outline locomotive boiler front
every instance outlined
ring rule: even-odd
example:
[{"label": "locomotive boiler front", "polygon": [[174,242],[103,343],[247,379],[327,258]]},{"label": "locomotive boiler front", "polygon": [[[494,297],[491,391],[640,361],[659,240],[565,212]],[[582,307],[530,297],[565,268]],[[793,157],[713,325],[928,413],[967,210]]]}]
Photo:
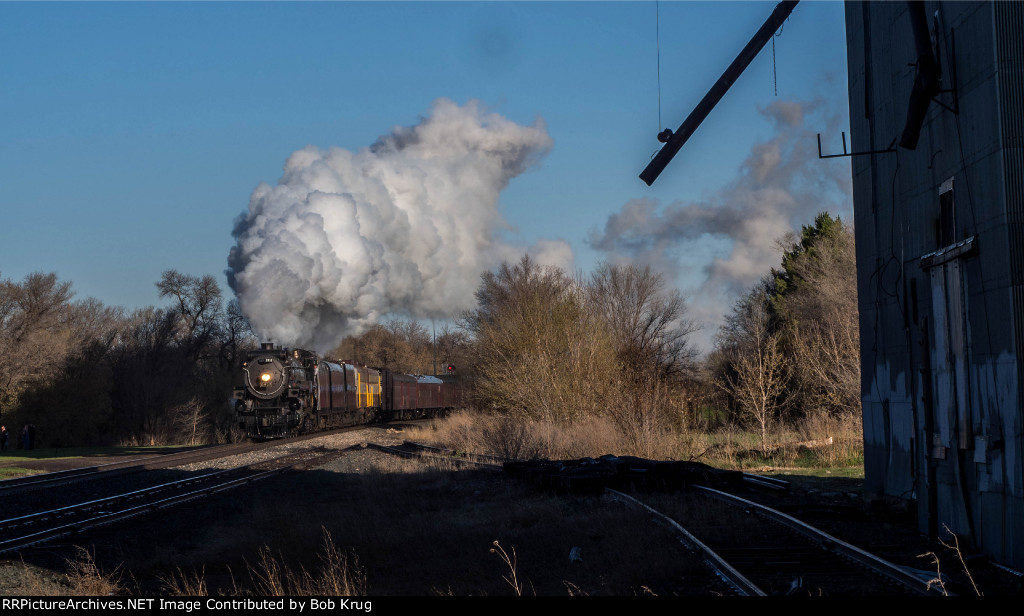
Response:
[{"label": "locomotive boiler front", "polygon": [[256,358],[252,361],[243,365],[243,369],[245,385],[251,395],[260,399],[269,400],[280,396],[288,383],[286,367],[280,357],[265,355]]},{"label": "locomotive boiler front", "polygon": [[260,439],[283,437],[294,431],[300,431],[305,422],[312,403],[312,388],[310,384],[312,368],[308,351],[276,349],[270,344],[264,344],[260,350],[249,352],[246,360],[242,365],[242,384],[235,388],[234,395],[239,427],[250,437]]}]

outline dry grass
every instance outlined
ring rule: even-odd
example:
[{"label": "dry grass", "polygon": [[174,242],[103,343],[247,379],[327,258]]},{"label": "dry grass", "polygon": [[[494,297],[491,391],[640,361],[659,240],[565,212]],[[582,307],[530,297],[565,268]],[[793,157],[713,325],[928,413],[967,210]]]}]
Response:
[{"label": "dry grass", "polygon": [[464,411],[442,420],[436,420],[426,427],[409,429],[407,433],[409,439],[430,442],[459,451],[486,453],[519,459],[543,458],[560,459],[595,456],[611,453],[622,455],[646,455],[652,453],[674,452],[675,456],[686,455],[678,447],[685,443],[676,435],[663,430],[648,441],[656,443],[654,450],[649,446],[637,447],[632,439],[625,435],[614,420],[608,417],[597,417],[568,424],[549,421],[520,421],[497,415],[487,415]]},{"label": "dry grass", "polygon": [[514,591],[517,596],[522,596],[523,592],[523,584],[519,581],[516,567],[517,565],[515,547],[511,547],[512,555],[510,556],[500,544],[499,540],[495,540],[492,545],[494,546],[489,551],[490,553],[497,554],[506,565],[510,571],[502,577]]},{"label": "dry grass", "polygon": [[81,546],[78,550],[78,558],[70,562],[67,577],[70,587],[83,595],[94,596],[116,595],[123,590],[117,570],[112,573],[103,573],[97,565],[93,554]]},{"label": "dry grass", "polygon": [[848,414],[837,416],[832,416],[822,413],[818,413],[805,418],[798,426],[799,433],[803,440],[820,439],[831,436],[834,444],[827,448],[818,448],[813,451],[813,457],[819,466],[830,467],[863,464],[863,428],[862,419],[859,414]]},{"label": "dry grass", "polygon": [[49,570],[23,562],[8,562],[0,564],[0,577],[3,581],[0,591],[0,595],[58,596],[72,593],[66,577]]},{"label": "dry grass", "polygon": [[193,572],[187,575],[179,566],[171,574],[164,576],[159,576],[163,588],[165,592],[172,596],[206,596],[208,595],[204,569],[199,572]]},{"label": "dry grass", "polygon": [[[979,596],[984,595],[979,589],[969,569],[960,545],[959,537],[949,529],[947,525],[943,523],[943,528],[952,541],[938,540],[942,546],[955,553],[960,563],[964,573],[972,588],[974,595]],[[939,558],[932,552],[920,556],[932,556],[936,567],[936,578],[928,582],[929,587],[932,587],[933,583],[939,584],[944,595],[948,594],[944,583],[943,576],[939,568]]]},{"label": "dry grass", "polygon": [[57,573],[25,563],[5,565],[11,569],[1,576],[17,590],[13,594],[25,596],[104,596],[121,594],[124,590],[119,568],[110,573],[103,572],[97,564],[92,552],[82,547],[75,547],[75,557],[66,560],[66,570],[63,574]]},{"label": "dry grass", "polygon": [[[676,429],[654,419],[654,412],[640,417],[632,425],[620,417],[598,417],[569,424],[541,421],[523,422],[504,417],[463,411],[443,420],[436,420],[425,427],[408,429],[408,439],[432,443],[459,451],[492,454],[513,458],[569,459],[607,454],[632,455],[654,459],[699,461],[722,468],[753,468],[765,466],[808,466],[835,467],[859,465],[864,461],[860,417],[832,417],[821,415],[803,420],[796,428],[774,432],[768,454],[761,450],[759,435],[729,424],[712,433]],[[795,445],[803,441],[824,439],[832,436],[833,445],[811,449]]]},{"label": "dry grass", "polygon": [[[352,552],[339,549],[327,528],[322,528],[323,550],[318,554],[319,564],[312,572],[299,563],[297,570],[288,564],[289,559],[267,545],[259,547],[254,563],[245,562],[251,588],[242,588],[232,579],[231,595],[254,594],[260,596],[361,596],[366,594],[366,577],[358,563],[358,557]],[[175,596],[205,596],[209,594],[204,567],[201,571],[187,574],[178,566],[170,575],[159,576],[163,592]]]},{"label": "dry grass", "polygon": [[488,451],[492,451],[496,454],[511,459],[532,459],[540,457],[543,446],[541,439],[523,422],[517,421],[511,418],[502,416],[489,418],[480,428],[480,437]]}]

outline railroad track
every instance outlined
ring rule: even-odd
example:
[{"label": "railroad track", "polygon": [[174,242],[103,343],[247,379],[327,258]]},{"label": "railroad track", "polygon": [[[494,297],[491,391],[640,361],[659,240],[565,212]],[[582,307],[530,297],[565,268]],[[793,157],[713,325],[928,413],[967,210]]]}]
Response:
[{"label": "railroad track", "polygon": [[258,448],[252,444],[235,444],[169,454],[161,454],[84,467],[24,476],[0,481],[0,499],[27,492],[98,479],[106,479],[126,474],[172,467],[248,452]]},{"label": "railroad track", "polygon": [[321,465],[339,457],[355,446],[342,450],[313,447],[274,458],[233,468],[211,472],[76,504],[22,515],[0,521],[0,553],[10,552],[65,537],[82,533],[89,530],[216,494],[232,488],[243,486],[287,472]]},{"label": "railroad track", "polygon": [[[604,487],[604,493],[617,501],[645,510],[658,522],[669,527],[690,551],[697,554],[717,576],[738,595],[751,596],[790,594],[873,595],[883,590],[890,594],[944,594],[939,588],[928,583],[934,575],[897,565],[831,535],[792,516],[722,490],[699,485],[689,485],[689,498],[704,497],[717,500],[738,512],[738,519],[723,532],[708,533],[706,540],[699,538],[700,532],[687,529],[677,520],[618,490]],[[401,447],[370,446],[378,450],[405,457],[492,468],[509,461],[495,456],[472,455],[406,441]],[[558,491],[580,486],[586,492],[600,479],[609,478],[589,467],[599,466],[595,459],[581,469],[570,469],[542,464],[540,473],[556,476],[557,480],[544,479],[527,473],[527,479]],[[739,481],[730,483],[759,490],[784,491],[790,488],[786,481],[738,472]],[[624,470],[623,459],[610,457],[620,479]],[[652,467],[644,474],[651,475]]]},{"label": "railroad track", "polygon": [[712,516],[711,525],[706,520],[686,528],[676,519],[622,492],[606,488],[606,493],[614,500],[645,510],[658,522],[670,528],[690,551],[696,554],[740,596],[781,595],[811,595],[866,596],[884,594],[926,595],[944,593],[928,583],[932,576],[892,563],[786,514],[738,496],[703,486],[693,486],[689,498],[702,497],[713,498],[735,509],[735,518],[725,512]]},{"label": "railroad track", "polygon": [[167,454],[154,455],[91,466],[19,477],[0,481],[0,502],[13,495],[59,486],[63,486],[98,479],[105,479],[145,471],[171,468],[300,442],[314,438],[360,429],[365,426],[356,426],[329,431],[306,434],[273,441],[255,443],[247,442],[223,445]]},{"label": "railroad track", "polygon": [[249,460],[221,470],[191,471],[180,468],[186,465],[297,444],[310,439],[358,430],[365,427],[357,426],[260,443],[243,443],[121,461],[114,463],[37,475],[0,482],[0,553],[9,552],[88,530],[248,484],[286,472],[326,464],[352,448],[342,450],[310,447],[277,456],[256,461]]},{"label": "railroad track", "polygon": [[729,493],[701,486],[695,486],[697,490],[706,495],[740,507],[763,519],[796,535],[823,551],[838,556],[862,569],[867,570],[886,583],[922,594],[931,594],[935,591],[929,586],[929,582],[934,575],[927,574],[923,576],[921,571],[897,565],[869,552],[833,536],[813,526],[787,514]]}]

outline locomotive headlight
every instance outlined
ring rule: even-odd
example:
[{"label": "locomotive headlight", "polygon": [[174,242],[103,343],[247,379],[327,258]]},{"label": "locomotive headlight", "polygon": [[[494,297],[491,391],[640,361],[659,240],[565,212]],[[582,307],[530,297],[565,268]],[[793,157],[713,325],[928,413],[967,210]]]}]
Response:
[{"label": "locomotive headlight", "polygon": [[260,380],[265,383],[270,381],[272,377],[269,373],[264,373],[260,375]]}]

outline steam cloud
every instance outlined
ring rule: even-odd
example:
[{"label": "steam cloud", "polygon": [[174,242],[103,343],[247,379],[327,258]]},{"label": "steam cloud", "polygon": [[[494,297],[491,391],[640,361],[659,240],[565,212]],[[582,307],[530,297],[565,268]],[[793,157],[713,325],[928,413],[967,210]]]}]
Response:
[{"label": "steam cloud", "polygon": [[[450,317],[455,311],[471,307],[481,272],[522,254],[522,249],[506,244],[494,235],[497,229],[507,226],[497,208],[499,193],[512,179],[540,161],[553,144],[541,119],[526,127],[484,111],[476,101],[460,107],[448,99],[435,100],[429,115],[413,127],[397,127],[368,148],[353,152],[338,148],[323,150],[309,146],[290,155],[277,186],[261,184],[252,193],[248,210],[235,221],[235,244],[228,258],[228,279],[244,313],[260,335],[277,342],[327,351],[347,334],[359,334],[389,312],[419,317]],[[545,241],[530,251],[541,261],[560,263],[573,256],[565,241]]]},{"label": "steam cloud", "polygon": [[[590,233],[589,244],[614,262],[633,261],[647,263],[673,280],[682,262],[700,263],[702,279],[696,291],[689,294],[690,317],[704,326],[699,346],[710,349],[712,336],[735,300],[780,262],[781,254],[776,242],[787,233],[813,221],[815,215],[826,210],[852,224],[852,186],[848,163],[818,160],[815,133],[805,128],[805,115],[814,114],[831,132],[838,132],[838,118],[827,116],[823,103],[779,102],[760,110],[776,127],[775,138],[756,144],[742,164],[737,178],[701,202],[675,202],[663,207],[649,198],[631,200],[607,220],[603,230]],[[707,239],[729,240],[728,256],[704,257]]]}]

